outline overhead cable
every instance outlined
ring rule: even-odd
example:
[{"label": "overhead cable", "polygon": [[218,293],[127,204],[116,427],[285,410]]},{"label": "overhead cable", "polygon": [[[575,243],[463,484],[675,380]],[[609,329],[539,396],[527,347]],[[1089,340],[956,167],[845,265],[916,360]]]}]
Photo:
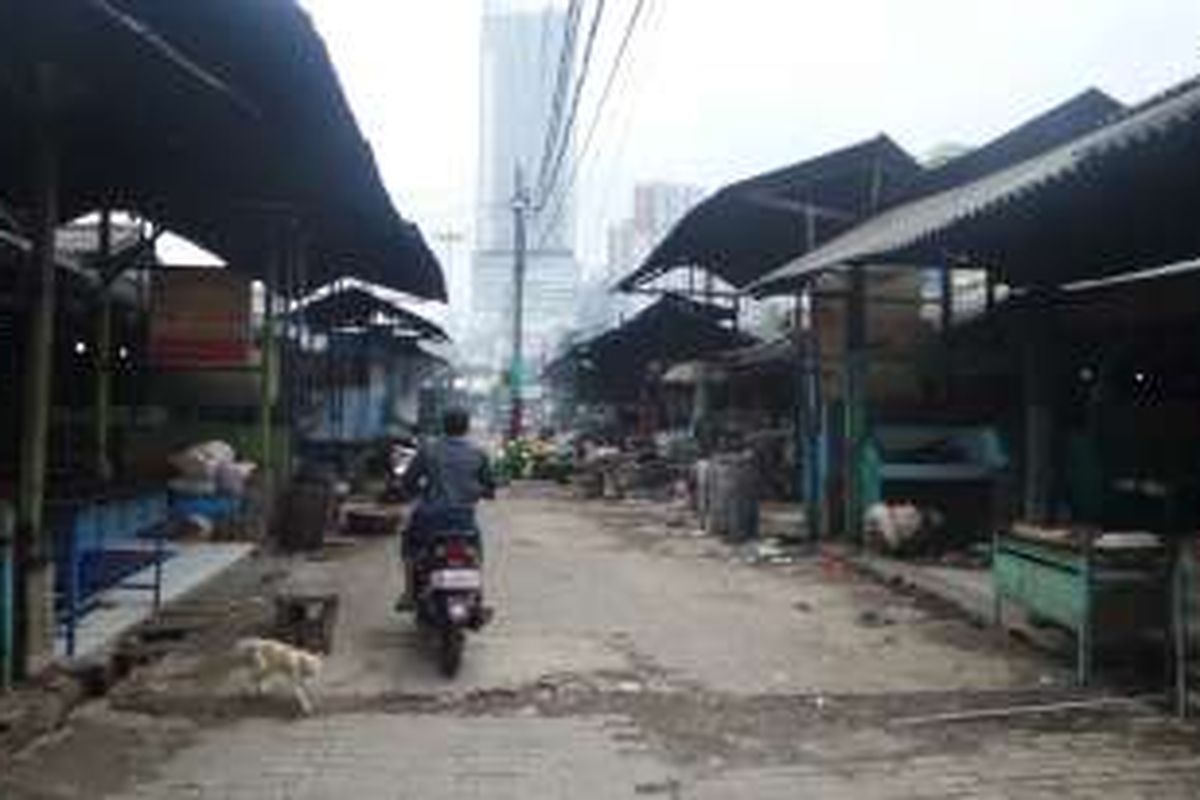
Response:
[{"label": "overhead cable", "polygon": [[579,70],[572,95],[570,109],[558,137],[557,147],[550,170],[545,175],[539,175],[538,195],[540,207],[552,192],[560,174],[564,160],[574,133],[574,127],[590,68],[592,55],[605,8],[606,0],[597,0]]},{"label": "overhead cable", "polygon": [[637,0],[636,5],[626,25],[622,40],[609,73],[581,148],[574,160],[566,182],[558,193],[557,202],[548,223],[544,227],[539,242],[539,248],[545,245],[551,234],[560,222],[566,204],[566,200],[578,177],[580,168],[588,152],[621,68],[647,0]]}]

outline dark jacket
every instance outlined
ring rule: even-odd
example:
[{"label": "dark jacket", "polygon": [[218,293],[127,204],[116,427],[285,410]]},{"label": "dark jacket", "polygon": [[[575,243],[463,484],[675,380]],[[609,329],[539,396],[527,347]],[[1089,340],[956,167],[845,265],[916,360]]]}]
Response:
[{"label": "dark jacket", "polygon": [[482,450],[463,437],[444,437],[421,447],[405,477],[405,489],[411,495],[419,495],[421,505],[439,508],[473,508],[480,499],[495,497],[495,482],[488,458]]}]

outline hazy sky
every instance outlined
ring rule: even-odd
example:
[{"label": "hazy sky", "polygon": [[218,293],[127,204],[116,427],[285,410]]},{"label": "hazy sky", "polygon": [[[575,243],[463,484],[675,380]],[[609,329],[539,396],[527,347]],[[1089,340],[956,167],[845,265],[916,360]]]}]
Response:
[{"label": "hazy sky", "polygon": [[[1133,102],[1200,71],[1200,0],[837,0],[821,3],[792,0],[648,0],[650,12],[600,128],[595,150],[580,169],[578,234],[584,260],[594,264],[602,258],[604,227],[627,213],[632,182],[659,179],[696,183],[708,188],[886,131],[917,156],[944,142],[979,143],[1091,85]],[[473,221],[479,21],[483,0],[302,0],[324,35],[360,123],[373,145],[386,182],[401,213],[418,222],[444,256],[433,234],[450,230],[468,233]],[[600,84],[634,0],[608,0],[593,86]],[[583,120],[590,119],[596,96],[585,99]],[[455,259],[468,259],[466,244],[456,246]],[[542,7],[538,0],[520,0],[524,6]]]}]

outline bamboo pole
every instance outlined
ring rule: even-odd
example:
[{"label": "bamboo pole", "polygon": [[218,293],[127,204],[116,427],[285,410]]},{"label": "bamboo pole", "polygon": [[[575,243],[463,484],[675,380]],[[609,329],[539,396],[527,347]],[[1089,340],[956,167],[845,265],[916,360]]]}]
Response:
[{"label": "bamboo pole", "polygon": [[13,648],[14,644],[13,627],[14,618],[13,607],[14,596],[13,585],[14,572],[13,557],[13,516],[11,506],[6,503],[0,503],[0,691],[10,688],[14,679]]},{"label": "bamboo pole", "polygon": [[274,311],[274,288],[278,277],[279,243],[277,237],[272,237],[272,246],[268,255],[267,272],[263,285],[263,314],[260,341],[260,401],[259,416],[260,438],[260,467],[263,478],[263,522],[265,535],[270,535],[275,505],[275,481],[273,451],[273,410],[275,394],[276,353]]},{"label": "bamboo pole", "polygon": [[94,433],[97,478],[106,482],[112,479],[112,464],[110,456],[110,434],[112,401],[112,318],[113,312],[110,279],[115,277],[107,274],[112,253],[111,230],[111,212],[106,208],[101,214],[99,225],[99,252],[102,276],[96,322],[95,367],[95,402]]},{"label": "bamboo pole", "polygon": [[43,637],[52,637],[53,629],[50,571],[51,549],[43,522],[52,385],[54,326],[56,291],[55,234],[58,212],[59,152],[50,121],[53,73],[49,64],[36,65],[36,90],[40,116],[34,154],[35,216],[33,234],[31,281],[32,299],[28,328],[17,513],[16,564],[17,579],[13,663],[14,677],[19,680],[29,672],[31,656],[45,654],[34,651],[44,646]]}]

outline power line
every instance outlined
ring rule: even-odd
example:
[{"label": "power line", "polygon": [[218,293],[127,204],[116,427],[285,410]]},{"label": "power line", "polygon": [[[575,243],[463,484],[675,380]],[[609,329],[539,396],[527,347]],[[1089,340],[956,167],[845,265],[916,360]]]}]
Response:
[{"label": "power line", "polygon": [[552,193],[560,175],[564,159],[573,135],[575,123],[589,72],[594,47],[607,0],[597,0],[590,27],[578,75],[575,84],[569,112],[558,139],[557,147],[552,166],[548,174],[539,176],[538,195],[540,203],[544,202]]},{"label": "power line", "polygon": [[[551,21],[556,19],[555,4],[549,0],[545,5],[542,16],[538,63],[538,96],[541,97],[544,77],[547,73],[547,68],[549,64],[549,55],[551,32]],[[543,141],[550,135],[551,116],[553,104],[553,97],[549,97],[544,112],[544,118],[547,129],[542,137]],[[558,60],[561,61],[561,54]]]},{"label": "power line", "polygon": [[540,187],[544,179],[555,151],[562,122],[563,111],[570,80],[570,72],[574,63],[576,34],[582,9],[582,0],[571,0],[564,22],[563,35],[559,50],[559,58],[555,76],[555,84],[537,174],[535,185]]},{"label": "power line", "polygon": [[578,177],[580,168],[589,150],[603,113],[640,18],[647,0],[637,0],[636,5],[626,25],[622,40],[607,78],[582,146],[574,161],[566,182],[559,193],[554,212],[539,238],[539,249],[544,246],[559,223],[566,204],[566,200]]},{"label": "power line", "polygon": [[[600,200],[596,217],[600,219],[607,219],[614,189],[618,181],[625,150],[634,122],[645,93],[636,88],[631,88],[632,98],[623,119],[619,124],[609,170],[601,183]],[[663,24],[665,5],[652,2],[646,11],[645,30],[644,37],[653,37]],[[648,70],[656,75],[659,62],[657,51],[652,51],[652,60],[646,67],[636,69],[632,63],[626,73],[632,81]],[[647,52],[644,48],[638,54]]]}]

